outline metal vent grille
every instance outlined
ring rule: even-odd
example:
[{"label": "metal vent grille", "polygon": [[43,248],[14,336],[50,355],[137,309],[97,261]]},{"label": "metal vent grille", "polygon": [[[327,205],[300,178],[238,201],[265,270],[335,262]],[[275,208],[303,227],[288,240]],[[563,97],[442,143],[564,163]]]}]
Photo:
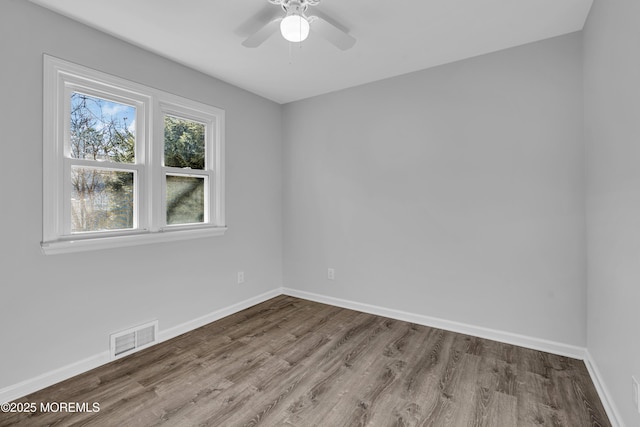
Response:
[{"label": "metal vent grille", "polygon": [[153,344],[157,341],[157,320],[149,323],[125,330],[111,335],[111,343],[110,350],[112,358],[118,358],[147,347]]}]

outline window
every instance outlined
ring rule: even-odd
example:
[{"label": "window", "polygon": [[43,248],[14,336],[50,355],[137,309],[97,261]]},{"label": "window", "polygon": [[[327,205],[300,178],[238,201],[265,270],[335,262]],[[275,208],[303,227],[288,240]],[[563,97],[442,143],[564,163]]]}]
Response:
[{"label": "window", "polygon": [[45,55],[43,166],[43,251],[48,254],[220,235],[226,231],[224,216],[224,111],[220,109],[115,77]]}]

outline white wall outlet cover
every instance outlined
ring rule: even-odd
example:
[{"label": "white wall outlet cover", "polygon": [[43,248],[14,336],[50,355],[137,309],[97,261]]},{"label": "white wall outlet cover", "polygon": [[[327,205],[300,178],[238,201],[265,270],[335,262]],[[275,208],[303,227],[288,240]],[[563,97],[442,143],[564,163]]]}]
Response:
[{"label": "white wall outlet cover", "polygon": [[328,272],[327,276],[329,280],[335,280],[335,270],[332,268],[328,268]]},{"label": "white wall outlet cover", "polygon": [[244,272],[238,272],[237,275],[237,283],[240,284],[244,283],[245,279],[244,274]]}]

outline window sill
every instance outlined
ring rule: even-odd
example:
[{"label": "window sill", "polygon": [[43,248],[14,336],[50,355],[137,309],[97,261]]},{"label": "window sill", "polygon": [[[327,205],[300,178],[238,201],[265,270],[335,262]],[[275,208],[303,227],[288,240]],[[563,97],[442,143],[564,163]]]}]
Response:
[{"label": "window sill", "polygon": [[194,229],[163,231],[150,233],[91,238],[83,238],[42,242],[41,245],[42,250],[45,255],[51,255],[115,248],[125,247],[149,244],[218,236],[224,235],[228,227],[211,227],[203,229]]}]

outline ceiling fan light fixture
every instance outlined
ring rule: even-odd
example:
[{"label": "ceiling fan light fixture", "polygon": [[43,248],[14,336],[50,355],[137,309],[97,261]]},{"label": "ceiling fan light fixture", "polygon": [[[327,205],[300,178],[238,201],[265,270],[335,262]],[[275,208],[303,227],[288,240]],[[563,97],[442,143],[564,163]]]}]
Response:
[{"label": "ceiling fan light fixture", "polygon": [[302,42],[308,37],[310,28],[309,22],[302,16],[298,14],[290,14],[283,18],[280,24],[280,28],[283,38],[290,42]]}]

